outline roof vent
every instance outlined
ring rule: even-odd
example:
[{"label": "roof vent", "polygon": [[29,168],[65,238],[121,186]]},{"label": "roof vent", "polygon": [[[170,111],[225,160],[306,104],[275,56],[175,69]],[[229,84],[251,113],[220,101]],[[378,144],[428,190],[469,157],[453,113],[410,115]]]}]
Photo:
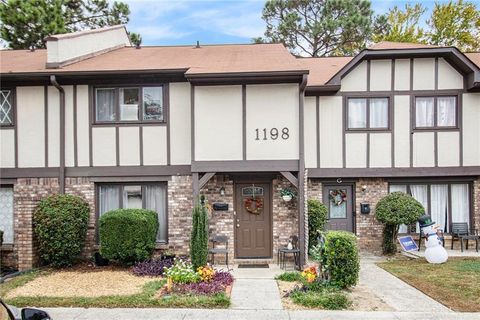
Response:
[{"label": "roof vent", "polygon": [[126,46],[132,46],[126,30],[123,25],[117,25],[108,27],[71,33],[50,36],[45,39],[47,47],[47,68],[59,68],[66,65],[78,62],[85,59]]}]

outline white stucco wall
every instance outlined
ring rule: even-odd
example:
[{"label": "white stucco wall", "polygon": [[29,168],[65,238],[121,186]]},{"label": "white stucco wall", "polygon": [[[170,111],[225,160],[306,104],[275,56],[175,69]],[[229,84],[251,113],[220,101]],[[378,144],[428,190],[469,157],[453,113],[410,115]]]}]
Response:
[{"label": "white stucco wall", "polygon": [[73,86],[63,86],[65,91],[65,165],[68,167],[74,167],[74,127],[73,92]]},{"label": "white stucco wall", "polygon": [[89,108],[88,85],[78,85],[77,88],[77,161],[78,166],[89,166]]},{"label": "white stucco wall", "polygon": [[131,166],[136,165],[140,165],[140,152],[139,131],[139,127],[119,127],[119,155],[120,165],[125,166],[129,165]]},{"label": "white stucco wall", "polygon": [[345,135],[346,155],[346,168],[366,168],[367,141],[367,134],[363,133],[350,133]]},{"label": "white stucco wall", "polygon": [[366,91],[367,87],[367,62],[363,61],[355,68],[346,75],[341,81],[341,91]]},{"label": "white stucco wall", "polygon": [[114,127],[93,127],[92,130],[92,142],[93,164],[95,166],[116,166],[116,132]]},{"label": "white stucco wall", "polygon": [[2,129],[0,132],[0,168],[10,168],[15,167],[15,144],[14,129]]},{"label": "white stucco wall", "polygon": [[305,156],[305,166],[308,168],[317,168],[317,128],[316,97],[305,97],[304,106],[304,130]]},{"label": "white stucco wall", "polygon": [[410,59],[396,59],[395,62],[394,88],[396,90],[410,90]]},{"label": "white stucco wall", "polygon": [[413,167],[433,167],[435,163],[435,153],[434,132],[417,132],[413,134]]},{"label": "white stucco wall", "polygon": [[413,70],[413,90],[435,90],[435,58],[417,58],[412,62],[414,63]]},{"label": "white stucco wall", "polygon": [[384,91],[391,90],[391,82],[392,64],[391,60],[371,60],[370,65],[370,91]]},{"label": "white stucco wall", "polygon": [[48,167],[59,167],[60,163],[60,110],[59,93],[57,89],[53,86],[49,86],[48,89]]},{"label": "white stucco wall", "polygon": [[166,126],[144,126],[142,130],[143,130],[143,161],[144,165],[167,165],[167,131]]},{"label": "white stucco wall", "polygon": [[343,111],[342,104],[342,97],[338,96],[322,96],[320,99],[320,156],[320,168],[339,168],[343,166],[342,153],[343,155],[342,144],[343,127],[342,124],[343,119],[342,116]]},{"label": "white stucco wall", "polygon": [[454,68],[446,61],[442,58],[439,58],[438,63],[438,89],[462,89],[464,84],[463,81],[463,76]]},{"label": "white stucco wall", "polygon": [[394,163],[395,167],[410,167],[410,96],[395,96],[394,100]]},{"label": "white stucco wall", "polygon": [[476,166],[480,165],[480,93],[464,93],[463,98],[463,162],[465,166]]},{"label": "white stucco wall", "polygon": [[391,133],[370,133],[370,153],[369,157],[370,161],[370,167],[374,168],[387,167],[391,167]]},{"label": "white stucco wall", "polygon": [[460,142],[459,136],[459,132],[438,132],[437,135],[438,162],[438,166],[459,166],[459,140]]},{"label": "white stucco wall", "polygon": [[182,165],[191,163],[191,102],[190,85],[187,81],[180,83],[169,83],[169,92],[170,102],[169,107],[170,117],[170,156],[172,165]]}]

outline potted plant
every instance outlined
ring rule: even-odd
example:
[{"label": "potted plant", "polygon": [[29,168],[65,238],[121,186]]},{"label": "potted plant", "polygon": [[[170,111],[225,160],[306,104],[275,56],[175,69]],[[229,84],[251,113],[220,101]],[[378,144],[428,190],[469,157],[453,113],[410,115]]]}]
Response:
[{"label": "potted plant", "polygon": [[285,188],[281,190],[280,194],[282,198],[285,202],[287,202],[291,201],[296,194],[295,193],[295,192],[290,189],[286,188]]}]

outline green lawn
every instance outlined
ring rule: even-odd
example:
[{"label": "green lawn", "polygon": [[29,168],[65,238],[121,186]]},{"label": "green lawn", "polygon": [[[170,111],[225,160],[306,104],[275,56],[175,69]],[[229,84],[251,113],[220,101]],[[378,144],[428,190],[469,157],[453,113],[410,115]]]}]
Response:
[{"label": "green lawn", "polygon": [[[141,293],[132,295],[118,296],[86,297],[50,297],[46,296],[38,297],[17,297],[4,299],[6,303],[20,307],[32,306],[41,307],[102,307],[107,308],[130,307],[154,307],[177,308],[227,308],[230,304],[230,299],[226,294],[222,293],[211,296],[201,295],[178,295],[174,294],[157,298],[156,294],[164,284],[166,280],[156,280],[145,284]],[[0,285],[0,297],[4,297],[9,291],[21,286],[34,279],[39,276],[47,274],[46,272],[31,272],[20,276]]]},{"label": "green lawn", "polygon": [[394,260],[377,264],[382,268],[425,293],[436,300],[456,311],[471,312],[480,312],[480,258],[450,258],[447,263],[438,265],[430,264],[423,259],[407,260]]}]

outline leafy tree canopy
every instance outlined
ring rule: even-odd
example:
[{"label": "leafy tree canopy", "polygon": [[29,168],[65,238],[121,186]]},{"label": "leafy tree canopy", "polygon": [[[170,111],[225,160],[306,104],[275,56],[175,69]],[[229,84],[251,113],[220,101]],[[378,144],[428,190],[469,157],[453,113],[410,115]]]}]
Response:
[{"label": "leafy tree canopy", "polygon": [[27,49],[31,47],[40,48],[45,48],[44,38],[53,34],[59,34],[120,24],[128,23],[130,11],[128,5],[122,2],[115,1],[112,3],[106,0],[3,0],[0,4],[0,35],[10,48],[15,49]]}]

